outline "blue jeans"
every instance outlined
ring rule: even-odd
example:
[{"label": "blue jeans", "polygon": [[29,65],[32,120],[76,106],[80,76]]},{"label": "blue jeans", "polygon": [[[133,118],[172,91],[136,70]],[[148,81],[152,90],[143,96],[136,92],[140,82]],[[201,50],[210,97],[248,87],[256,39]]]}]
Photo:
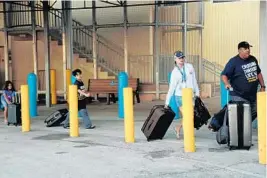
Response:
[{"label": "blue jeans", "polygon": [[[80,109],[78,112],[81,116],[83,119],[83,123],[85,128],[90,128],[92,125],[92,123],[89,117],[89,115],[87,109]],[[69,113],[68,113],[65,121],[64,126],[65,127],[69,126]]]}]

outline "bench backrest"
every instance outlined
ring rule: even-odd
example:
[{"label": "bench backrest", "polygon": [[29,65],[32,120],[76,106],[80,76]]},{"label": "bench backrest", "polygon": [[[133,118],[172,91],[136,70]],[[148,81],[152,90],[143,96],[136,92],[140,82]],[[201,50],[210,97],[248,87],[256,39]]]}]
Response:
[{"label": "bench backrest", "polygon": [[[92,91],[107,92],[117,92],[118,80],[116,79],[89,79],[88,82],[88,91]],[[135,78],[131,78],[127,80],[130,88],[131,86],[133,89],[133,91],[135,91],[139,89],[139,79]]]}]

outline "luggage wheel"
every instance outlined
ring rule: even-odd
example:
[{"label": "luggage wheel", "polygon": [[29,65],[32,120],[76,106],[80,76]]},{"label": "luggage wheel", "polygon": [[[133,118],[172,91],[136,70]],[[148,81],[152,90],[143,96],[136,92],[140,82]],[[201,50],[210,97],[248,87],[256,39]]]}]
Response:
[{"label": "luggage wheel", "polygon": [[249,151],[250,149],[250,147],[246,147],[246,150]]},{"label": "luggage wheel", "polygon": [[229,148],[230,152],[233,148],[231,145]]}]

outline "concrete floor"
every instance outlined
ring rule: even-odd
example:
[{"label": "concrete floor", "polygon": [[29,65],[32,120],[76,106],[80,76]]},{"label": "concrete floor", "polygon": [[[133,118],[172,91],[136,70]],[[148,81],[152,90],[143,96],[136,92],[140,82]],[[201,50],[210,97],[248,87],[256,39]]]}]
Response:
[{"label": "concrete floor", "polygon": [[[173,128],[178,121],[174,121],[165,136],[163,140],[147,142],[145,137],[140,129],[152,106],[156,104],[162,104],[162,102],[152,102],[148,103],[135,104],[135,134],[136,142],[132,144],[126,144],[124,141],[124,121],[117,118],[117,105],[93,104],[87,106],[93,122],[98,127],[93,130],[86,130],[80,127],[80,138],[69,138],[69,130],[58,127],[49,128],[45,127],[43,121],[46,116],[55,110],[66,106],[60,105],[48,109],[42,106],[38,108],[39,117],[32,119],[31,131],[27,133],[22,133],[20,127],[8,126],[4,125],[1,116],[0,133],[0,178],[100,178],[162,178],[192,177],[203,178],[212,177],[221,178],[219,177],[244,178],[265,177],[266,173],[266,166],[258,164],[257,135],[255,129],[253,133],[253,146],[250,151],[244,150],[239,150],[229,151],[225,145],[218,145],[215,139],[215,134],[209,131],[205,125],[200,130],[195,131],[196,149],[196,153],[185,153],[183,147],[183,140],[177,140],[174,133]],[[212,113],[219,111],[219,97],[205,100],[206,105]]]}]

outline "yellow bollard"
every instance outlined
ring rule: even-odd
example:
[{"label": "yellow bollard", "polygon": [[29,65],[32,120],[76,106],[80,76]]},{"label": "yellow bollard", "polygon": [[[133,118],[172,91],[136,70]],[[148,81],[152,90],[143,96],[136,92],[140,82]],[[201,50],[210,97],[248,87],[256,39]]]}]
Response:
[{"label": "yellow bollard", "polygon": [[78,110],[78,100],[77,85],[70,85],[69,88],[69,108],[70,126],[70,136],[73,137],[79,137],[79,127]]},{"label": "yellow bollard", "polygon": [[195,145],[194,126],[194,119],[193,100],[193,92],[191,88],[184,88],[182,91],[182,101],[183,107],[182,111],[183,115],[183,123],[184,141],[184,151],[187,152],[195,152],[196,148]]},{"label": "yellow bollard", "polygon": [[66,90],[67,102],[68,100],[68,95],[69,97],[68,93],[69,89],[69,85],[71,85],[71,70],[70,69],[66,69]]},{"label": "yellow bollard", "polygon": [[57,104],[57,100],[56,87],[56,71],[55,69],[51,69],[50,72],[50,76],[51,80],[50,78],[51,93],[51,104]]},{"label": "yellow bollard", "polygon": [[257,110],[258,128],[258,145],[259,159],[259,163],[262,164],[266,164],[266,121],[267,117],[266,112],[267,106],[267,99],[266,101],[267,95],[266,97],[267,93],[265,92],[258,92],[257,95]]},{"label": "yellow bollard", "polygon": [[134,137],[135,133],[134,126],[134,122],[133,105],[133,92],[132,88],[128,87],[124,88],[123,87],[124,105],[124,123],[125,141],[127,143],[131,143],[135,142],[135,138]]},{"label": "yellow bollard", "polygon": [[22,122],[22,132],[26,132],[30,131],[30,122],[29,105],[29,92],[28,85],[22,85],[21,88],[21,106]]}]

